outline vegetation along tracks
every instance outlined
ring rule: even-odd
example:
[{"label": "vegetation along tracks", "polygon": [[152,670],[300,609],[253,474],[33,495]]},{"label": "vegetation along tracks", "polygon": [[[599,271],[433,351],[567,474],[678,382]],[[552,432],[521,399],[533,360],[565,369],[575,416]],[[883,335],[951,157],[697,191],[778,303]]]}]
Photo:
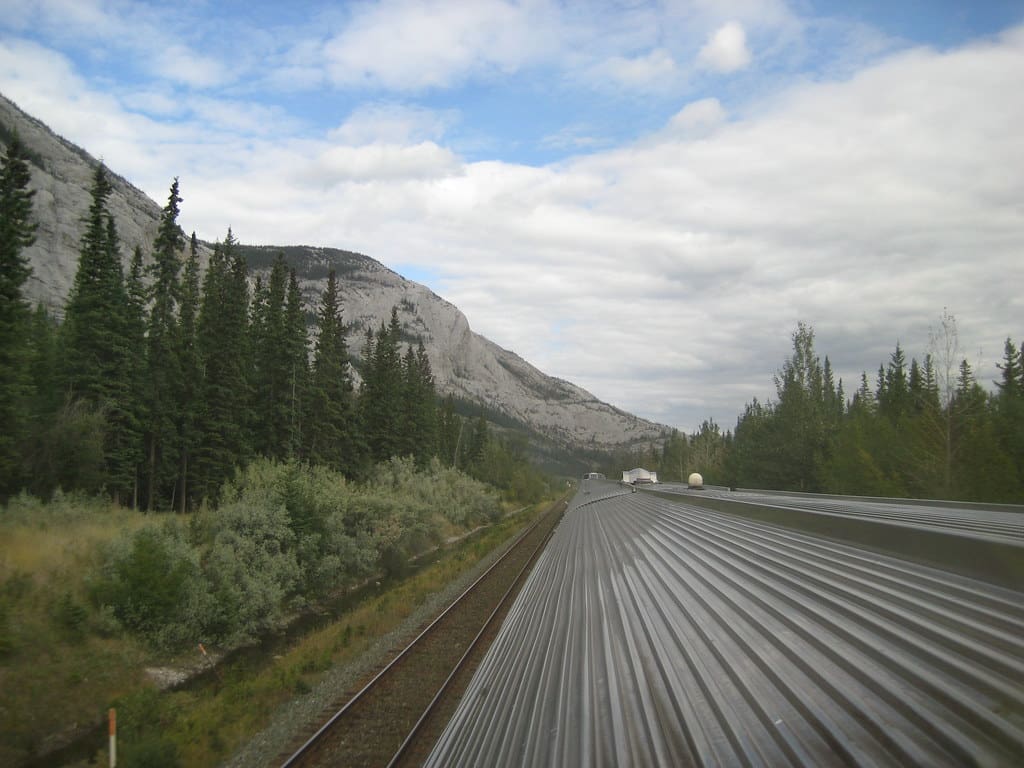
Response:
[{"label": "vegetation along tracks", "polygon": [[534,561],[538,557],[565,510],[565,501],[559,501],[518,537],[507,551],[441,614],[321,726],[305,743],[283,761],[284,768],[303,766],[411,764],[425,756],[444,727],[459,698]]}]

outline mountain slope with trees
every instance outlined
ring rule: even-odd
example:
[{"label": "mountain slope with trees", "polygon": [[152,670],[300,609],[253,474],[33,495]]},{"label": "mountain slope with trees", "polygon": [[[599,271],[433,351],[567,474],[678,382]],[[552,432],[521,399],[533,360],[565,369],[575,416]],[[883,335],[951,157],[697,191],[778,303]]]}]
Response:
[{"label": "mountain slope with trees", "polygon": [[[238,253],[247,262],[251,292],[256,278],[269,287],[277,254],[283,254],[286,267],[295,271],[295,286],[311,319],[327,286],[328,274],[334,269],[338,299],[344,307],[346,345],[355,362],[361,360],[367,331],[388,323],[395,307],[401,329],[402,355],[422,342],[439,393],[479,406],[512,421],[565,448],[582,447],[604,448],[656,441],[667,428],[620,411],[573,384],[546,375],[522,359],[472,331],[463,313],[422,285],[409,281],[366,256],[332,248],[305,246],[243,246],[244,233],[228,233]],[[16,132],[26,148],[34,201],[33,212],[37,226],[35,241],[23,251],[32,270],[23,292],[28,304],[44,304],[52,317],[62,318],[67,299],[73,289],[82,237],[89,214],[97,161],[0,96],[0,143],[5,147]],[[120,245],[118,254],[126,271],[137,248],[142,252],[142,281],[148,289],[156,280],[167,280],[172,261],[159,258],[162,246],[155,246],[163,222],[161,207],[125,180],[107,170],[111,189],[106,198],[106,209]],[[195,242],[201,282],[213,257],[214,243]],[[187,178],[178,187],[187,219]],[[184,269],[187,248],[177,249],[178,273]],[[150,412],[151,424],[165,416]],[[357,364],[353,379],[358,383],[361,373]],[[152,270],[158,260],[163,266]]]}]

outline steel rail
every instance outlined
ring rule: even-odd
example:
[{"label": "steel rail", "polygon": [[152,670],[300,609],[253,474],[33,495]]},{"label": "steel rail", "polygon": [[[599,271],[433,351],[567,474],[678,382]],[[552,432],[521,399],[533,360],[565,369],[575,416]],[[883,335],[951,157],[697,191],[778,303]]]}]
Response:
[{"label": "steel rail", "polygon": [[282,764],[280,768],[294,768],[300,765],[307,756],[349,711],[405,658],[410,654],[421,641],[427,636],[454,610],[498,567],[503,564],[520,543],[529,535],[551,514],[558,508],[565,509],[565,500],[558,502],[547,512],[522,531],[499,557],[481,574],[449,605],[402,650],[336,712]]},{"label": "steel rail", "polygon": [[[388,764],[388,768],[394,768],[404,756],[406,752],[418,735],[420,730],[440,702],[457,675],[463,668],[485,634],[491,627],[495,619],[506,605],[525,575],[529,570],[545,547],[553,534],[553,527],[541,541],[505,591],[477,634],[440,687]],[[535,525],[540,524],[539,519]]]}]

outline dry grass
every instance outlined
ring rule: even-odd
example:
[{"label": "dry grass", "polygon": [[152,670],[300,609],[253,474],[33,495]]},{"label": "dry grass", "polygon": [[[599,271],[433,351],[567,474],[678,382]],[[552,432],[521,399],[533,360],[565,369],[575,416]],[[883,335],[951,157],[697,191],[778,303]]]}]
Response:
[{"label": "dry grass", "polygon": [[[97,563],[101,545],[153,518],[100,501],[65,498],[45,506],[30,499],[17,499],[0,512],[0,765],[16,766],[51,746],[55,736],[101,723],[107,708],[116,702],[128,710],[143,711],[141,727],[153,729],[177,744],[182,765],[215,765],[266,726],[279,705],[313,688],[329,668],[354,661],[382,636],[393,630],[429,597],[509,537],[529,512],[513,517],[455,546],[432,564],[384,593],[367,599],[330,625],[307,635],[275,659],[256,668],[227,668],[217,685],[157,695],[144,668],[175,663],[157,656],[141,642],[113,628],[88,604],[88,574]],[[98,764],[106,764],[101,751]]]},{"label": "dry grass", "polygon": [[217,765],[265,727],[280,706],[291,699],[314,688],[330,668],[353,663],[382,637],[396,630],[428,596],[440,590],[515,533],[527,518],[543,508],[539,504],[536,509],[506,520],[471,541],[462,542],[436,562],[380,595],[369,598],[330,625],[305,635],[261,670],[225,670],[222,683],[196,691],[181,691],[165,695],[162,710],[174,714],[164,721],[167,735],[177,744],[182,765]]},{"label": "dry grass", "polygon": [[146,517],[138,513],[115,508],[103,502],[62,499],[50,507],[20,498],[0,513],[0,610],[5,615],[0,624],[0,764],[16,765],[31,754],[45,749],[53,736],[75,730],[75,726],[98,722],[108,701],[139,684],[147,653],[131,638],[103,636],[102,619],[89,609],[85,593],[88,572],[95,562],[100,543],[112,539],[122,531],[140,526]]}]

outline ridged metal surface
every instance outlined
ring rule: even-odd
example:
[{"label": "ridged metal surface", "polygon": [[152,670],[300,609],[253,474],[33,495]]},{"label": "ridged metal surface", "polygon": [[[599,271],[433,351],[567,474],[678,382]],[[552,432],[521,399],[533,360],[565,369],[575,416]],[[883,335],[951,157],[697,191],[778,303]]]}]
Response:
[{"label": "ridged metal surface", "polygon": [[903,766],[1024,766],[1024,595],[858,549],[587,480],[531,574],[453,718],[426,763],[432,766],[783,766],[880,765]]},{"label": "ridged metal surface", "polygon": [[727,491],[711,490],[702,492],[690,491],[686,486],[674,484],[659,484],[658,490],[682,493],[693,493],[736,501],[835,516],[909,527],[924,528],[993,541],[998,541],[1024,546],[1024,506],[1012,505],[974,505],[954,506],[947,502],[937,502],[819,496],[810,494],[791,494],[750,490]]}]

